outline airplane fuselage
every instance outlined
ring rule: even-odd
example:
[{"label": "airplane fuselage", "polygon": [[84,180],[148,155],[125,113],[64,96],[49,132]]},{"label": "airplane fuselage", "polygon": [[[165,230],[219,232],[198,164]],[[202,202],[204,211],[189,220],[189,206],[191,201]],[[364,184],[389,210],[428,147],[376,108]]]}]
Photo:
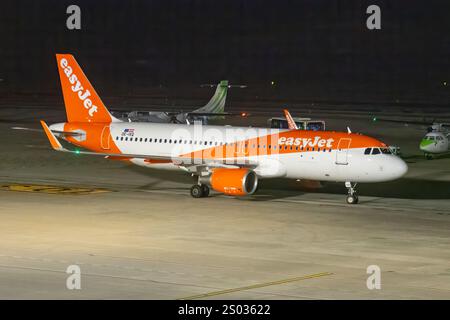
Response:
[{"label": "airplane fuselage", "polygon": [[[252,194],[256,191],[259,178],[287,178],[326,181],[343,181],[348,191],[347,204],[358,204],[358,198],[355,187],[356,182],[377,182],[393,180],[403,176],[407,171],[407,165],[399,158],[391,154],[386,145],[378,140],[367,136],[345,132],[271,129],[263,128],[220,126],[152,123],[138,122],[123,122],[114,117],[108,110],[72,55],[68,54],[57,54],[56,57],[68,122],[56,124],[48,127],[44,120],[40,122],[52,148],[56,151],[101,156],[117,160],[128,161],[138,165],[152,168],[184,170],[197,177],[199,181],[190,188],[191,196],[195,198],[208,197],[210,188],[227,195],[240,196]],[[214,96],[206,106],[195,111],[198,115],[206,113],[220,113],[223,109],[228,83],[220,83]],[[60,143],[58,136],[77,146],[88,150],[69,150]]]},{"label": "airplane fuselage", "polygon": [[442,132],[430,132],[421,140],[420,145],[420,150],[426,154],[440,154],[449,152],[450,145],[448,136]]},{"label": "airplane fuselage", "polygon": [[83,133],[77,137],[65,137],[65,139],[75,145],[95,152],[148,155],[148,159],[142,158],[128,158],[132,163],[142,166],[161,169],[184,170],[190,165],[179,165],[171,161],[152,160],[152,156],[192,158],[192,165],[211,162],[237,166],[250,165],[260,178],[284,177],[289,178],[328,181],[376,182],[393,180],[403,176],[407,170],[406,164],[398,157],[389,153],[385,144],[373,138],[358,134],[342,132],[293,130],[241,127],[168,124],[115,122],[109,123],[81,123],[72,122],[55,124],[49,127],[52,130]]}]

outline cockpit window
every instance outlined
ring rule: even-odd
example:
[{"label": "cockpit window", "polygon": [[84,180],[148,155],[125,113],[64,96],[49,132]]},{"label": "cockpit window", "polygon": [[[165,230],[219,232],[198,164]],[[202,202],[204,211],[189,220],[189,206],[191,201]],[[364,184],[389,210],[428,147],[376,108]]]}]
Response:
[{"label": "cockpit window", "polygon": [[426,136],[425,139],[428,140],[435,140],[435,136]]},{"label": "cockpit window", "polygon": [[391,154],[391,152],[389,148],[381,148],[381,152],[384,154]]},{"label": "cockpit window", "polygon": [[371,152],[371,148],[366,148],[364,152],[365,155],[369,155]]},{"label": "cockpit window", "polygon": [[380,149],[376,148],[373,148],[372,151],[372,155],[380,154]]}]

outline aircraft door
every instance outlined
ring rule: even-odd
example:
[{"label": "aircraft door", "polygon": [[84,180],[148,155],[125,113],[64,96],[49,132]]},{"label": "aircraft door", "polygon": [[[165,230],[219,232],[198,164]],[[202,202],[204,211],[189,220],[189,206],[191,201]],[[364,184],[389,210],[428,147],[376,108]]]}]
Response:
[{"label": "aircraft door", "polygon": [[341,138],[338,144],[338,147],[336,153],[336,161],[335,163],[339,165],[347,165],[348,163],[348,152],[351,141],[351,139],[349,138]]},{"label": "aircraft door", "polygon": [[105,150],[109,150],[110,148],[110,128],[109,126],[105,126],[102,131],[101,138],[101,148]]}]

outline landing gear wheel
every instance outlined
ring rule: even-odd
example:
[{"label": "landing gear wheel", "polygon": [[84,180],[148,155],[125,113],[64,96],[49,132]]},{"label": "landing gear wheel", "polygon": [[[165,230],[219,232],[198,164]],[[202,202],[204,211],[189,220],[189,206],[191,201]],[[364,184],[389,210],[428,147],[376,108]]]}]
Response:
[{"label": "landing gear wheel", "polygon": [[201,185],[203,197],[208,197],[210,192],[210,188],[206,185]]},{"label": "landing gear wheel", "polygon": [[357,204],[359,199],[356,191],[356,183],[352,185],[352,183],[350,182],[345,182],[345,186],[347,187],[348,191],[348,195],[346,199],[346,202],[349,204]]},{"label": "landing gear wheel", "polygon": [[433,158],[434,157],[430,154],[425,154],[425,158],[428,160],[432,160]]},{"label": "landing gear wheel", "polygon": [[357,204],[358,202],[358,197],[355,195],[351,195],[347,196],[346,200],[348,204]]},{"label": "landing gear wheel", "polygon": [[194,198],[201,198],[203,195],[203,190],[202,186],[198,185],[193,185],[190,190],[191,196]]}]

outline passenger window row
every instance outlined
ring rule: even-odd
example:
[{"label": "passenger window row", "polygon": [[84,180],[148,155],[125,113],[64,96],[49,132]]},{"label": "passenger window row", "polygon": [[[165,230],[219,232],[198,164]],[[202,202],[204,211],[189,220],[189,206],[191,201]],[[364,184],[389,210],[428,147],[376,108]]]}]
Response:
[{"label": "passenger window row", "polygon": [[194,140],[185,140],[181,139],[177,140],[175,139],[171,139],[153,138],[121,137],[116,136],[116,141],[123,141],[140,142],[161,143],[180,144],[184,144],[205,145],[216,146],[229,145],[233,143],[228,143],[208,141],[203,141],[205,142]]},{"label": "passenger window row", "polygon": [[[152,138],[124,137],[116,136],[116,141],[146,142],[153,143],[185,144],[211,146],[232,146],[242,144],[240,143],[234,143],[206,141],[188,140],[178,139],[180,140],[172,139],[166,139],[158,138],[160,139]],[[329,148],[321,148],[297,146],[285,146],[279,146],[280,150],[312,151],[323,152],[330,152],[333,150]],[[265,144],[261,145],[251,144],[251,148],[266,149],[271,149],[276,150],[278,145],[267,145]],[[249,146],[246,142],[245,146],[246,150]]]}]

